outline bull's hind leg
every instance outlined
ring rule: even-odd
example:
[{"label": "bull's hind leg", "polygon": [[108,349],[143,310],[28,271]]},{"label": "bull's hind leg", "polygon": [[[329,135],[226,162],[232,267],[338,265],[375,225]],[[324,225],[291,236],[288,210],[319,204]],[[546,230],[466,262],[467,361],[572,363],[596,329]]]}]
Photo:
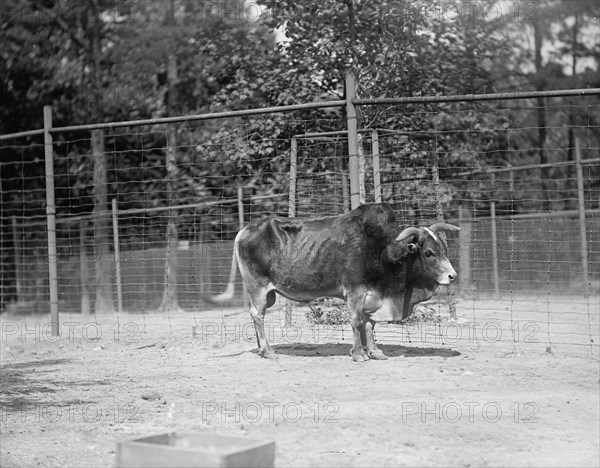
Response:
[{"label": "bull's hind leg", "polygon": [[275,302],[275,292],[262,289],[263,290],[250,291],[251,300],[252,304],[250,308],[250,312],[254,325],[257,339],[259,356],[269,359],[275,359],[276,355],[268,342],[264,327],[264,318],[267,308],[272,306]]},{"label": "bull's hind leg", "polygon": [[374,335],[374,327],[376,322],[370,319],[366,319],[365,327],[366,335],[367,355],[368,353],[369,358],[376,360],[385,360],[389,358],[377,347],[375,342]]}]

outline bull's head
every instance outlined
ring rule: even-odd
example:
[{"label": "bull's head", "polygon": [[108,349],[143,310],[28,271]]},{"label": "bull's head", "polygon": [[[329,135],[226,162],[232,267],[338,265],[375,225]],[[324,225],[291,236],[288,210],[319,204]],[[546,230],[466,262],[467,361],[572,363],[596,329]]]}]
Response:
[{"label": "bull's head", "polygon": [[415,255],[414,268],[418,271],[414,271],[425,281],[442,285],[449,285],[456,279],[457,274],[450,262],[447,253],[447,247],[444,241],[436,234],[441,231],[458,231],[460,228],[456,226],[444,223],[436,223],[431,226],[422,228],[410,227],[403,230],[394,241],[399,244],[411,254]]}]

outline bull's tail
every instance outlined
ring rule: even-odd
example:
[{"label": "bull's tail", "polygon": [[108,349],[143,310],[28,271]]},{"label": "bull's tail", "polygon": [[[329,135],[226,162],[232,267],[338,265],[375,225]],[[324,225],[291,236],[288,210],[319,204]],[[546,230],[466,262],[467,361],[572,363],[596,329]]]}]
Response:
[{"label": "bull's tail", "polygon": [[237,265],[237,237],[234,243],[230,274],[229,278],[229,282],[224,292],[221,293],[210,298],[210,302],[221,304],[230,301],[234,296],[235,288],[235,284]]}]

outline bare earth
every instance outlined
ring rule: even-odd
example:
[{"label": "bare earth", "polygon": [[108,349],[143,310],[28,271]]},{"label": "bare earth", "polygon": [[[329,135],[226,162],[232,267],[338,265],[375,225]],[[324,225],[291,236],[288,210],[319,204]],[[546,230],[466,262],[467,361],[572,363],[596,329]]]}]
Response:
[{"label": "bare earth", "polygon": [[[119,336],[109,320],[92,326],[102,332],[100,339],[91,339],[85,324],[72,325],[73,333],[54,342],[46,332],[47,317],[1,317],[1,467],[114,466],[116,441],[173,431],[231,435],[276,441],[276,467],[360,466],[599,466],[599,365],[596,347],[577,354],[546,352],[545,346],[503,347],[471,342],[394,344],[387,339],[381,347],[391,359],[358,363],[350,361],[348,335],[337,343],[319,343],[303,338],[274,345],[280,359],[273,361],[258,358],[252,336],[212,333],[192,336],[191,326],[164,326],[158,333],[142,333],[121,317]],[[146,401],[150,392],[157,392],[160,398]]]}]

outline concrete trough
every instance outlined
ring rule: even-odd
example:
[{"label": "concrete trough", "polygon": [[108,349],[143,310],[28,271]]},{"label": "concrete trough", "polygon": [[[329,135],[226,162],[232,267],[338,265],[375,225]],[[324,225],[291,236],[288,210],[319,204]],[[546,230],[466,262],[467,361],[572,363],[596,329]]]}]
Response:
[{"label": "concrete trough", "polygon": [[189,433],[170,432],[136,439],[118,442],[116,452],[116,468],[123,468],[175,467],[188,468],[219,467],[223,468],[246,467],[274,467],[275,442],[235,437]]}]

